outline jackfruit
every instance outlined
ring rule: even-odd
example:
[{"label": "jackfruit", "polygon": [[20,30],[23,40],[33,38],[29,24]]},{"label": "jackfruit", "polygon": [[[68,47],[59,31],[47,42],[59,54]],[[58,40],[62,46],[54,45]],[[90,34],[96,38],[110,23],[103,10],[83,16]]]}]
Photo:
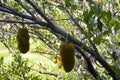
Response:
[{"label": "jackfruit", "polygon": [[60,53],[61,59],[63,66],[63,67],[65,71],[65,72],[69,72],[73,69],[75,62],[75,57],[74,59],[75,53],[75,48],[73,43],[61,43],[60,48]]},{"label": "jackfruit", "polygon": [[29,49],[30,44],[29,46],[29,41],[30,35],[29,37],[28,30],[25,28],[19,28],[17,34],[17,39],[18,45],[17,45],[20,52],[23,53],[27,53]]}]

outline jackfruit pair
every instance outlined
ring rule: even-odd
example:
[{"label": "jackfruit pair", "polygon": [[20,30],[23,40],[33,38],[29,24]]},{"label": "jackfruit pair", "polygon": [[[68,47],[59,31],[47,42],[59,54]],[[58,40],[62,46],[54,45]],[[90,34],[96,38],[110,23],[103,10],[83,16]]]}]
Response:
[{"label": "jackfruit pair", "polygon": [[74,59],[75,53],[75,48],[73,43],[61,43],[60,48],[60,55],[63,67],[65,71],[65,72],[69,72],[73,69],[75,62],[75,57]]},{"label": "jackfruit pair", "polygon": [[29,45],[29,39],[30,37],[28,33],[28,30],[25,28],[19,28],[17,34],[17,36],[18,48],[21,53],[27,53],[29,49],[29,48],[30,43]]}]

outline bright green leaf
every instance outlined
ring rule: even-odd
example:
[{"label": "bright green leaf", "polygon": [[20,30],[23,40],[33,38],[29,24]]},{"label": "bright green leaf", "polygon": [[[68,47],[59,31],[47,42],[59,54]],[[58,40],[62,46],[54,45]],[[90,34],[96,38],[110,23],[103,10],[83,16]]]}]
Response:
[{"label": "bright green leaf", "polygon": [[119,22],[115,20],[110,20],[109,23],[110,26],[113,27],[118,27],[119,26]]}]

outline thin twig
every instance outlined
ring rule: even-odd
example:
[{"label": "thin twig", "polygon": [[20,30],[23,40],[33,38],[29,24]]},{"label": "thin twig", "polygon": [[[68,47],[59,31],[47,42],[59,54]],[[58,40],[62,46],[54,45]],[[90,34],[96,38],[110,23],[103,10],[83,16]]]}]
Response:
[{"label": "thin twig", "polygon": [[7,19],[0,19],[0,22],[5,22],[10,23],[14,23],[27,24],[37,24],[37,23],[29,21],[22,21],[18,20],[17,22],[17,20]]},{"label": "thin twig", "polygon": [[10,48],[6,43],[2,41],[2,42],[9,51],[12,55],[13,53],[13,52]]},{"label": "thin twig", "polygon": [[56,77],[60,76],[58,74],[50,72],[43,72],[36,69],[30,67],[30,69],[40,73],[40,74],[44,74],[51,75]]}]

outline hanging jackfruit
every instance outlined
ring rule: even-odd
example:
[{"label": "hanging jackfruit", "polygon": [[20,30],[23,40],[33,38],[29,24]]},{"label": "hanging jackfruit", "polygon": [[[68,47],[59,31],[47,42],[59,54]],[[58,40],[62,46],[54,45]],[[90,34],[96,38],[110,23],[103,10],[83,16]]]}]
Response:
[{"label": "hanging jackfruit", "polygon": [[60,54],[63,66],[63,67],[66,72],[70,72],[73,68],[75,63],[75,57],[74,59],[75,53],[75,48],[73,43],[62,43],[60,46]]},{"label": "hanging jackfruit", "polygon": [[29,37],[30,39],[28,32],[29,31],[25,28],[19,28],[17,34],[17,36],[18,48],[21,53],[25,53],[28,52],[29,48]]}]

